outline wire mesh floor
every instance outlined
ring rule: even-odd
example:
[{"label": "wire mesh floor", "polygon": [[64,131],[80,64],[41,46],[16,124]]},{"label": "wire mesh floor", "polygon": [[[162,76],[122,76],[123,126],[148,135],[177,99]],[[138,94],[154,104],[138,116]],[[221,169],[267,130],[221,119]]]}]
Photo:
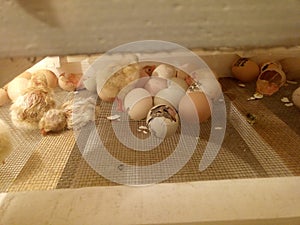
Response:
[{"label": "wire mesh floor", "polygon": [[[172,183],[211,180],[249,178],[296,176],[300,176],[300,110],[295,107],[286,107],[279,99],[290,96],[292,92],[298,85],[289,85],[280,89],[275,95],[258,100],[252,101],[246,101],[254,92],[255,84],[249,84],[244,88],[239,87],[236,80],[229,78],[220,79],[225,96],[227,111],[227,124],[225,138],[217,157],[207,169],[201,172],[199,170],[199,164],[209,137],[210,129],[210,122],[201,124],[201,131],[195,151],[189,161],[174,175],[164,181]],[[63,188],[77,188],[95,186],[113,186],[119,184],[105,178],[92,169],[83,157],[76,142],[76,135],[71,131],[65,131],[59,134],[51,134],[43,138],[38,131],[27,132],[15,129],[10,121],[9,112],[9,106],[0,107],[0,117],[8,122],[13,131],[14,152],[6,159],[6,164],[0,167],[0,192],[9,192],[39,190],[49,190]],[[178,143],[179,131],[172,137],[163,141],[158,148],[143,152],[129,149],[117,140],[111,124],[119,121],[110,121],[105,118],[110,114],[111,103],[98,102],[96,124],[99,137],[112,156],[125,163],[133,165],[144,166],[159,162],[171,154]],[[140,125],[145,125],[145,121],[134,122],[130,120],[129,125],[135,136],[142,139],[149,135],[136,131]],[[247,113],[255,114],[257,120],[252,125],[247,122]],[[58,101],[62,102],[65,97],[66,93],[61,91],[58,94]],[[188,142],[186,148],[181,151],[189,149]],[[167,166],[161,170],[168,170]],[[122,170],[122,165],[117,169]],[[154,172],[153,177],[158,176]],[[85,135],[89,135],[88,131]]]}]

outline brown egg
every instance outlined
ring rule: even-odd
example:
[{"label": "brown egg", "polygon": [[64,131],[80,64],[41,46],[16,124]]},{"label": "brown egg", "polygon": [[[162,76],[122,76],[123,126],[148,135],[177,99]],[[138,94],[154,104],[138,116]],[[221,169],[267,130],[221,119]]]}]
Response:
[{"label": "brown egg", "polygon": [[210,106],[208,100],[206,96],[203,92],[199,91],[196,91],[192,92],[186,92],[186,95],[181,98],[179,105],[179,114],[182,120],[188,122],[194,123],[195,122],[204,122],[210,118],[211,114]]},{"label": "brown egg", "polygon": [[31,75],[34,76],[42,74],[45,75],[47,80],[47,84],[49,88],[56,88],[58,85],[58,79],[56,75],[51,71],[46,69],[41,69],[36,71]]},{"label": "brown egg", "polygon": [[258,76],[260,72],[259,66],[253,61],[247,58],[239,58],[233,63],[232,68],[232,75],[237,79],[243,82],[247,82],[254,81]]}]

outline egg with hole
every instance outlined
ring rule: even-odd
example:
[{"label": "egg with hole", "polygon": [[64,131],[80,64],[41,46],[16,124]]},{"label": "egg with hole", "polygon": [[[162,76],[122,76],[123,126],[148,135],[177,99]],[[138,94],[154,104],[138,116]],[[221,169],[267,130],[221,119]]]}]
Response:
[{"label": "egg with hole", "polygon": [[201,91],[187,91],[185,95],[180,100],[178,109],[181,120],[191,123],[205,122],[206,121],[210,118],[211,114],[210,104],[208,99],[205,94]]},{"label": "egg with hole", "polygon": [[132,120],[138,121],[143,119],[146,118],[147,114],[152,107],[153,105],[153,99],[150,93],[146,90],[142,88],[135,88],[130,91],[125,97],[124,102],[124,108],[127,112],[129,116]]},{"label": "egg with hole", "polygon": [[174,86],[164,89],[161,90],[155,95],[154,100],[154,105],[156,105],[165,104],[173,106],[176,110],[178,110],[178,106],[181,99],[185,94],[185,90],[179,87]]},{"label": "egg with hole", "polygon": [[262,65],[260,74],[256,82],[256,88],[257,92],[261,93],[261,94],[270,96],[271,95],[278,91],[282,85],[286,82],[286,76],[284,72],[283,72],[281,68],[282,68],[280,64],[276,62],[268,62]]},{"label": "egg with hole", "polygon": [[250,82],[255,80],[258,76],[260,72],[259,66],[253,61],[247,58],[238,58],[233,64],[231,69],[232,71],[232,75],[237,79],[243,82]]},{"label": "egg with hole", "polygon": [[150,132],[155,136],[161,139],[170,137],[175,134],[178,128],[179,124],[179,117],[177,112],[173,107],[168,105],[162,104],[163,105],[158,105],[151,108],[147,116],[146,121],[147,126]]},{"label": "egg with hole", "polygon": [[155,96],[159,91],[168,87],[167,80],[163,78],[157,77],[151,77],[146,83],[144,87],[152,96]]},{"label": "egg with hole", "polygon": [[173,66],[164,64],[160,64],[160,65],[156,67],[152,73],[152,76],[155,76],[167,79],[169,79],[176,76],[176,70]]},{"label": "egg with hole", "polygon": [[292,100],[295,105],[300,109],[300,87],[299,87],[293,92],[292,96]]}]

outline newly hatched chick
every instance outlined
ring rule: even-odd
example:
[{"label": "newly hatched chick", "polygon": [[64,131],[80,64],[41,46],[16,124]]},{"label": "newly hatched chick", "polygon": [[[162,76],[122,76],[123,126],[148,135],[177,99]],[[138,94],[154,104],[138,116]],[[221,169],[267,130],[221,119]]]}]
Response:
[{"label": "newly hatched chick", "polygon": [[9,127],[4,121],[0,119],[0,161],[3,165],[5,163],[5,159],[11,152],[12,151],[11,136]]},{"label": "newly hatched chick", "polygon": [[84,126],[89,122],[95,120],[95,101],[94,97],[90,97],[86,98],[76,97],[76,100],[73,99],[66,102],[62,105],[62,108],[65,113],[67,120],[67,128],[69,129],[73,129],[77,130]]},{"label": "newly hatched chick", "polygon": [[39,123],[39,128],[44,136],[49,132],[57,132],[61,131],[65,129],[67,125],[67,120],[66,115],[64,111],[60,109],[51,109],[45,113],[41,119]]},{"label": "newly hatched chick", "polygon": [[41,86],[37,86],[35,87],[31,87],[25,90],[24,94],[18,97],[15,102],[11,105],[10,110],[11,118],[14,125],[19,128],[34,129],[38,128],[38,124],[40,120],[44,114],[46,112],[50,109],[55,107],[55,102],[52,95],[51,89]]}]

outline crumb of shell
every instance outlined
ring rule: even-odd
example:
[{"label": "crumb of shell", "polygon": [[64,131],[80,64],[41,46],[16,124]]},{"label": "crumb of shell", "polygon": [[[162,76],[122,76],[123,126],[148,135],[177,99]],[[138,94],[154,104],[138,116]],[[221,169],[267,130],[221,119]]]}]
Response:
[{"label": "crumb of shell", "polygon": [[262,99],[263,97],[263,95],[257,92],[253,95],[255,99]]},{"label": "crumb of shell", "polygon": [[247,99],[249,101],[257,99],[256,98],[252,96]]},{"label": "crumb of shell", "polygon": [[291,84],[298,84],[298,82],[296,81],[287,80],[286,83]]},{"label": "crumb of shell", "polygon": [[143,130],[147,130],[149,129],[145,126],[139,126],[139,129]]},{"label": "crumb of shell", "polygon": [[286,107],[290,107],[294,105],[293,103],[288,103],[284,104]]},{"label": "crumb of shell", "polygon": [[290,102],[288,98],[287,97],[283,97],[282,99],[281,97],[281,102],[285,103],[289,103]]},{"label": "crumb of shell", "polygon": [[144,134],[148,134],[148,132],[144,130],[142,131]]},{"label": "crumb of shell", "polygon": [[247,86],[246,85],[242,83],[239,83],[238,86],[243,88]]},{"label": "crumb of shell", "polygon": [[116,120],[120,119],[120,115],[119,115],[115,114],[117,115],[108,116],[107,119],[110,120]]}]

